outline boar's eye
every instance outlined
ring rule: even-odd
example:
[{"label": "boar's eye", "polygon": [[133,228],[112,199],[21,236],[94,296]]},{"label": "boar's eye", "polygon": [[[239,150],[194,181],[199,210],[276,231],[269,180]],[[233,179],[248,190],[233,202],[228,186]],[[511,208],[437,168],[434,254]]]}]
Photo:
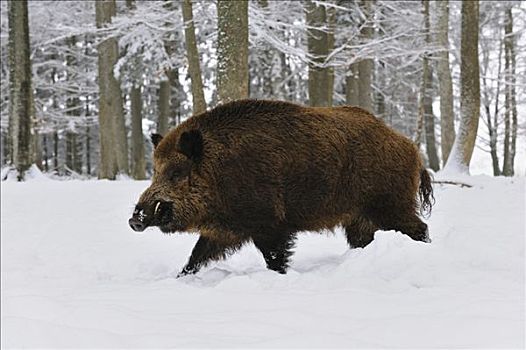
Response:
[{"label": "boar's eye", "polygon": [[188,171],[188,169],[187,168],[183,166],[177,165],[178,166],[173,166],[168,169],[168,176],[171,181],[175,181],[187,175]]}]

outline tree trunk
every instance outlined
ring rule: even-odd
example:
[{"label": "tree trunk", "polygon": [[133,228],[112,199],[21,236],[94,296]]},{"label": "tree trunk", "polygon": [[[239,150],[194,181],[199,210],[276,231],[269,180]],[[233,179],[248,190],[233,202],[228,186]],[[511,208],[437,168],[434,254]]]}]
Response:
[{"label": "tree trunk", "polygon": [[[88,126],[87,124],[85,134],[86,142],[86,172],[89,178],[90,175],[91,177],[91,129],[88,121]],[[89,108],[89,96],[90,95],[86,96],[85,107],[85,116],[88,117],[92,114]]]},{"label": "tree trunk", "polygon": [[132,157],[133,163],[132,175],[134,179],[141,180],[146,178],[145,169],[145,160],[144,139],[142,129],[142,100],[140,87],[133,85],[130,93],[131,107],[132,137]]},{"label": "tree trunk", "polygon": [[503,175],[508,176],[514,176],[514,161],[516,149],[517,121],[517,114],[515,92],[515,52],[514,45],[513,20],[511,8],[507,8],[506,12],[504,45],[505,49],[505,73],[505,127],[504,146]]},{"label": "tree trunk", "polygon": [[203,90],[203,86],[200,63],[195,34],[195,30],[193,20],[192,4],[191,0],[183,0],[182,7],[183,19],[185,23],[185,39],[189,73],[191,81],[193,108],[193,114],[198,114],[206,111],[206,104]]},{"label": "tree trunk", "polygon": [[49,165],[48,160],[49,156],[48,145],[47,134],[42,134],[43,140],[43,152],[44,160],[43,158],[44,164],[44,171],[47,172],[49,171]]},{"label": "tree trunk", "polygon": [[[115,179],[118,173],[128,173],[128,169],[127,138],[124,120],[122,99],[120,85],[119,81],[113,76],[113,68],[118,59],[118,46],[115,38],[108,38],[99,44],[98,51],[99,112],[100,148],[100,155],[99,178],[111,179]],[[115,15],[116,7],[115,0],[108,1],[98,1],[95,3],[96,7],[96,20],[97,28],[102,28],[111,22],[111,17]]]},{"label": "tree trunk", "polygon": [[[260,85],[262,93],[262,98],[275,98],[274,94],[273,77],[273,66],[274,50],[267,42],[260,46],[254,54],[258,55],[261,63],[261,71],[259,75]],[[260,8],[265,12],[265,16],[271,15],[268,7],[269,3],[268,0],[258,0],[257,2]]]},{"label": "tree trunk", "polygon": [[490,100],[488,92],[489,87],[488,87],[486,78],[489,66],[489,56],[490,52],[487,51],[483,52],[483,64],[484,70],[482,80],[484,88],[484,107],[486,115],[486,123],[488,128],[490,152],[492,160],[493,175],[497,176],[501,174],[500,170],[497,146],[497,126],[498,104],[500,89],[501,65],[502,45],[499,45],[498,65],[497,74],[497,86],[495,96],[495,110],[494,123],[492,120],[490,105]]},{"label": "tree trunk", "polygon": [[310,56],[308,82],[309,100],[310,106],[330,106],[330,100],[329,94],[331,91],[329,86],[330,80],[328,68],[324,67],[328,55],[329,49],[328,36],[326,30],[313,29],[327,26],[327,21],[325,7],[310,0],[306,2],[306,20],[309,27],[307,34],[308,36],[308,51]]},{"label": "tree trunk", "polygon": [[[367,58],[358,62],[359,79],[358,82],[358,98],[360,107],[365,109],[372,113],[373,112],[372,87],[373,59]],[[372,1],[368,0],[360,0],[360,6],[365,16],[365,23],[362,27],[361,33],[362,43],[367,43],[373,39],[374,30],[371,23],[372,21]]]},{"label": "tree trunk", "polygon": [[160,82],[158,98],[158,114],[157,133],[164,135],[168,132],[168,123],[170,112],[170,106],[171,88],[169,80],[164,80]]},{"label": "tree trunk", "polygon": [[18,180],[23,182],[26,172],[34,161],[32,141],[32,122],[34,115],[33,110],[29,32],[28,21],[27,0],[22,0],[18,1],[9,1],[8,6],[8,16],[9,28],[8,49],[9,71],[9,102],[10,138],[12,142],[11,146],[14,164],[18,173]]},{"label": "tree trunk", "polygon": [[[75,124],[74,130],[67,130],[66,135],[66,165],[70,171],[73,171],[79,174],[82,172],[82,168],[81,155],[79,154],[79,150],[77,136],[78,132],[76,131],[77,127]],[[66,64],[69,68],[67,72],[67,77],[68,81],[73,81],[77,79],[77,75],[73,73],[77,64],[77,59],[75,56],[75,50],[76,41],[75,36],[67,39],[70,52],[66,55]],[[66,101],[67,113],[68,117],[76,119],[80,116],[80,101],[77,95],[77,92],[73,92],[73,96],[68,97]]]},{"label": "tree trunk", "polygon": [[479,1],[462,1],[462,8],[461,33],[461,117],[459,129],[449,158],[445,167],[451,171],[457,171],[465,173],[469,173],[469,167],[475,144],[478,126],[480,111],[480,93],[478,47],[479,9]]},{"label": "tree trunk", "polygon": [[349,73],[347,73],[346,80],[346,104],[351,105],[358,106],[360,105],[359,100],[359,89],[358,85],[359,77],[358,63],[354,63],[350,65]]},{"label": "tree trunk", "polygon": [[218,18],[218,46],[217,51],[218,59],[217,86],[219,103],[225,103],[233,100],[248,98],[248,0],[238,1],[218,0],[217,4]]},{"label": "tree trunk", "polygon": [[[335,40],[336,13],[336,9],[333,7],[331,7],[326,10],[327,23],[328,31],[327,35],[328,47],[328,54],[334,50]],[[334,71],[334,67],[327,67],[328,81],[328,105],[331,106],[333,105],[334,85],[334,78],[335,80]]]},{"label": "tree trunk", "polygon": [[[516,144],[518,124],[518,116],[516,98],[516,63],[515,42],[515,38],[514,33],[510,41],[511,70],[510,94],[511,100],[510,99],[511,107],[511,114],[512,118],[511,123],[511,143],[510,147],[511,169],[511,175],[514,176],[514,163],[516,152]],[[511,8],[507,9],[507,15],[510,28],[510,33],[513,33],[513,20]]]},{"label": "tree trunk", "polygon": [[451,73],[449,65],[449,41],[448,37],[449,9],[449,0],[435,1],[437,8],[437,40],[442,49],[438,54],[437,67],[437,76],[439,81],[441,128],[441,141],[442,161],[445,166],[450,152],[455,139],[454,119],[453,98],[453,91]]},{"label": "tree trunk", "polygon": [[[435,171],[439,171],[440,166],[436,147],[435,134],[435,125],[432,105],[433,99],[432,92],[433,94],[433,83],[432,68],[429,62],[429,55],[426,51],[423,58],[423,78],[422,82],[423,90],[423,98],[422,98],[424,118],[425,129],[426,151],[429,164],[429,167]],[[423,0],[424,8],[424,29],[426,40],[426,44],[431,45],[430,23],[429,16],[429,0]]]},{"label": "tree trunk", "polygon": [[58,160],[59,158],[59,154],[58,149],[59,139],[58,132],[55,130],[53,133],[53,165],[54,169],[57,174],[60,174],[59,164]]}]

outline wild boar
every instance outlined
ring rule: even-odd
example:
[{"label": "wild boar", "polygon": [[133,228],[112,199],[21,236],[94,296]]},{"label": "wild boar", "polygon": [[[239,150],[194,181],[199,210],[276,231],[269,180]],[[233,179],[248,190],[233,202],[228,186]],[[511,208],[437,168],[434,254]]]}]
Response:
[{"label": "wild boar", "polygon": [[397,230],[418,241],[429,241],[427,226],[417,214],[430,211],[433,200],[430,174],[425,169],[417,147],[409,140],[363,109],[356,107],[306,107],[287,102],[259,100],[240,100],[225,104],[190,118],[164,136],[152,135],[154,147],[152,183],[140,197],[129,224],[134,231],[142,231],[150,226],[158,226],[162,232],[191,231],[201,234],[181,275],[194,273],[209,262],[223,258],[239,249],[244,243],[252,241],[261,252],[269,269],[282,273],[286,273],[296,233],[303,231],[320,231],[342,225],[350,248],[364,247],[372,241],[376,230]]}]

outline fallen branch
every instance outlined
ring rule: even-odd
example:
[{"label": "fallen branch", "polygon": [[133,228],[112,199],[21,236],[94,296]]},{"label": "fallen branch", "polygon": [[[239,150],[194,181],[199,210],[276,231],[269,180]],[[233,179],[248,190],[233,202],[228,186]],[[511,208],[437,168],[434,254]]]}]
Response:
[{"label": "fallen branch", "polygon": [[433,184],[441,184],[454,185],[462,187],[466,187],[471,188],[474,186],[472,185],[460,182],[450,181],[432,181]]}]

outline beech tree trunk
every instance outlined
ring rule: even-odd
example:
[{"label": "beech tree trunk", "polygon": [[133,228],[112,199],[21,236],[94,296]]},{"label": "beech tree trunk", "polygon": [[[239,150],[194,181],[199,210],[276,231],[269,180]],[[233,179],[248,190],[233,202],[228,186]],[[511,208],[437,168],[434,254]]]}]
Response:
[{"label": "beech tree trunk", "polygon": [[142,128],[142,103],[141,88],[135,85],[131,87],[130,95],[131,105],[131,113],[132,135],[131,139],[132,143],[131,145],[132,161],[132,175],[134,179],[141,180],[146,178],[145,169],[145,157],[144,140]]},{"label": "beech tree trunk", "polygon": [[183,0],[182,7],[183,19],[185,23],[185,39],[189,73],[191,81],[193,108],[193,114],[198,114],[206,111],[206,104],[203,89],[203,85],[200,64],[199,55],[197,47],[193,17],[192,4],[191,0]]},{"label": "beech tree trunk", "polygon": [[[66,135],[66,165],[70,171],[76,172],[78,174],[82,174],[82,157],[80,153],[77,136],[76,125],[74,130],[67,130]],[[77,63],[77,59],[75,56],[75,50],[76,41],[75,36],[67,39],[70,51],[66,57],[66,65],[70,68],[67,73],[67,77],[68,81],[72,81],[78,78],[74,73]],[[80,102],[77,93],[73,93],[74,96],[68,97],[66,101],[67,115],[71,118],[78,118],[80,115]]]},{"label": "beech tree trunk", "polygon": [[[122,98],[120,84],[113,74],[113,68],[118,59],[118,46],[115,38],[108,38],[99,44],[98,49],[98,71],[99,93],[99,119],[100,141],[100,155],[99,178],[110,179],[115,179],[118,173],[128,173],[128,153],[127,138],[124,119]],[[97,28],[101,28],[112,22],[111,19],[116,12],[116,7],[115,0],[99,1],[95,2],[96,12],[96,20]]]},{"label": "beech tree trunk", "polygon": [[[272,47],[268,43],[263,43],[256,54],[262,53],[259,58],[261,63],[261,71],[260,82],[261,86],[262,94],[264,98],[275,98],[274,94],[273,77],[273,64],[274,52]],[[265,15],[270,15],[269,10],[269,5],[268,0],[258,0],[258,5],[265,11]]]},{"label": "beech tree trunk", "polygon": [[18,181],[23,181],[25,177],[26,172],[34,161],[32,131],[32,122],[34,115],[33,109],[29,34],[27,0],[8,1],[8,22],[9,28],[8,49],[9,71],[9,128],[13,163],[17,171],[17,175]]},{"label": "beech tree trunk", "polygon": [[497,149],[497,124],[498,108],[500,89],[501,67],[502,45],[499,45],[498,65],[497,72],[497,86],[495,96],[495,113],[492,120],[490,104],[490,100],[488,92],[489,87],[488,86],[486,77],[489,66],[489,56],[490,52],[486,50],[483,54],[483,66],[484,68],[482,80],[484,88],[484,108],[486,116],[486,123],[488,130],[489,138],[490,154],[492,159],[493,175],[497,176],[501,174]]},{"label": "beech tree trunk", "polygon": [[439,83],[440,103],[440,112],[441,118],[440,122],[441,132],[441,143],[442,161],[445,166],[455,138],[453,99],[453,90],[451,72],[449,65],[449,41],[448,37],[449,29],[449,0],[435,1],[437,9],[437,28],[436,32],[438,44],[443,49],[438,53],[437,68],[437,75]]},{"label": "beech tree trunk", "polygon": [[[331,7],[326,10],[327,23],[328,31],[327,35],[328,47],[328,55],[334,50],[335,40],[336,15],[336,9],[333,7]],[[335,76],[334,73],[334,67],[327,67],[328,73],[328,105],[331,106],[333,105],[334,85]]]},{"label": "beech tree trunk", "polygon": [[359,106],[359,86],[358,88],[359,74],[358,65],[359,64],[355,63],[350,65],[349,71],[346,77],[346,104],[350,105]]},{"label": "beech tree trunk", "polygon": [[[359,106],[367,110],[372,113],[373,112],[372,89],[372,75],[374,66],[373,59],[367,58],[358,62],[359,79],[358,82],[358,96]],[[369,0],[360,0],[360,6],[365,16],[365,25],[362,26],[361,37],[363,43],[369,42],[373,38],[374,30],[371,24],[372,20],[372,6],[373,2]]]},{"label": "beech tree trunk", "polygon": [[[422,83],[423,89],[423,95],[422,99],[423,107],[425,130],[426,150],[429,166],[433,171],[438,171],[440,167],[436,146],[435,135],[435,127],[433,109],[432,105],[433,99],[433,81],[432,68],[429,62],[429,54],[425,52],[423,59],[423,79]],[[431,45],[430,23],[429,16],[429,0],[423,0],[424,8],[424,30],[427,44]]]},{"label": "beech tree trunk", "polygon": [[219,103],[224,103],[238,99],[248,98],[249,92],[248,65],[248,1],[244,0],[239,1],[221,0],[217,0],[218,20],[218,45],[217,52],[218,56],[217,75],[217,90]]},{"label": "beech tree trunk", "polygon": [[465,173],[469,173],[469,167],[475,144],[477,133],[480,111],[480,82],[478,50],[479,6],[479,1],[462,1],[461,40],[461,117],[459,129],[449,158],[445,167],[451,171],[457,171]]},{"label": "beech tree trunk", "polygon": [[324,67],[329,51],[329,44],[328,35],[326,30],[312,29],[326,26],[327,22],[325,7],[319,4],[309,0],[305,6],[307,26],[311,27],[307,32],[308,38],[308,50],[310,57],[308,76],[308,82],[309,102],[310,106],[330,106],[330,97],[329,95],[332,91],[329,86],[331,81],[330,76],[329,69]]},{"label": "beech tree trunk", "polygon": [[504,40],[505,56],[505,119],[504,117],[505,125],[504,148],[503,169],[502,174],[506,176],[514,176],[514,161],[516,150],[517,122],[517,116],[515,84],[516,79],[515,76],[516,72],[515,63],[515,47],[513,29],[513,20],[511,8],[507,8],[505,16],[505,36]]},{"label": "beech tree trunk", "polygon": [[157,128],[156,132],[162,135],[166,134],[168,130],[168,122],[170,114],[170,108],[171,88],[169,80],[164,80],[160,82],[158,98],[158,117]]}]

